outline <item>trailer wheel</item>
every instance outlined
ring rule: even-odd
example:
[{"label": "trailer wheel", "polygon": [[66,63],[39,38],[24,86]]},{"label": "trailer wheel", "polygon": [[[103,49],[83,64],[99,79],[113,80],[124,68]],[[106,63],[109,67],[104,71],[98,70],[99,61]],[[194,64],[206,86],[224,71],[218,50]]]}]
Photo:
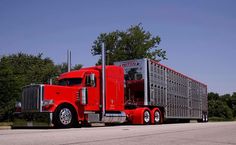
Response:
[{"label": "trailer wheel", "polygon": [[197,120],[199,123],[208,122],[208,118],[207,114],[203,113],[202,116],[202,118]]},{"label": "trailer wheel", "polygon": [[57,108],[53,114],[53,122],[56,128],[69,128],[73,127],[74,124],[75,126],[75,112],[71,106],[67,105],[62,105]]},{"label": "trailer wheel", "polygon": [[203,122],[206,122],[206,117],[204,113],[203,116]]},{"label": "trailer wheel", "polygon": [[208,114],[205,114],[205,121],[208,122]]},{"label": "trailer wheel", "polygon": [[208,116],[209,115],[205,114],[203,116],[203,122],[208,122]]},{"label": "trailer wheel", "polygon": [[153,113],[154,117],[154,124],[161,124],[161,118],[162,120],[161,116],[161,112],[159,110],[155,110],[154,115]]},{"label": "trailer wheel", "polygon": [[149,111],[147,110],[145,110],[143,114],[143,118],[144,124],[147,124],[145,125],[150,124],[151,120],[151,116]]}]

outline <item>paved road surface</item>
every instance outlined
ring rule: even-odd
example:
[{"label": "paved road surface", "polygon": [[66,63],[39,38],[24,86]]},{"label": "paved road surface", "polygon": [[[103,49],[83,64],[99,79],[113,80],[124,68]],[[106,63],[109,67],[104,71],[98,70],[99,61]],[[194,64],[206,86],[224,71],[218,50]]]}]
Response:
[{"label": "paved road surface", "polygon": [[198,123],[176,124],[153,125],[147,126],[123,126],[101,127],[78,128],[66,129],[26,129],[4,130],[0,130],[0,145],[67,145],[75,145],[79,144],[86,145],[236,145],[236,122],[221,122],[219,123]]}]

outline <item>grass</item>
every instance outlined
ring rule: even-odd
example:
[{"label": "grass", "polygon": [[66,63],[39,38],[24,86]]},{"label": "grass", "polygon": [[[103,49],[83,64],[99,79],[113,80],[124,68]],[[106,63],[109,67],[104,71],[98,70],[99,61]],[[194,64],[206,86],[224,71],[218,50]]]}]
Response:
[{"label": "grass", "polygon": [[236,118],[230,119],[219,117],[209,117],[209,121],[212,122],[225,121],[236,121]]},{"label": "grass", "polygon": [[11,122],[0,122],[0,126],[10,126],[14,123]]}]

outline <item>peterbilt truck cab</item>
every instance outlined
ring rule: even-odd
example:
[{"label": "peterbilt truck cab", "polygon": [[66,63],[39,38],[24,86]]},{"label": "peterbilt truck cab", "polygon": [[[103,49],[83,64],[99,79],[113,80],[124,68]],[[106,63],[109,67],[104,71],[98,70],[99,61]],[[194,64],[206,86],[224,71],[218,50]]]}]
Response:
[{"label": "peterbilt truck cab", "polygon": [[124,73],[123,68],[116,66],[106,66],[106,73],[105,77],[106,81],[106,86],[105,99],[102,98],[102,66],[95,66],[65,73],[59,76],[57,85],[42,84],[32,85],[25,86],[22,90],[21,102],[18,106],[18,112],[14,113],[14,127],[20,126],[21,127],[53,126],[61,128],[73,127],[83,123],[102,122],[116,122],[123,123],[126,119],[126,115],[124,112]]}]

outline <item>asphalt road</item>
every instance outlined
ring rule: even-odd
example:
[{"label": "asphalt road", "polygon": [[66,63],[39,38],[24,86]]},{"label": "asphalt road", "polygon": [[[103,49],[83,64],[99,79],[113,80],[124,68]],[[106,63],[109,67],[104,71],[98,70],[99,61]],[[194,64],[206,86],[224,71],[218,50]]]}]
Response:
[{"label": "asphalt road", "polygon": [[4,130],[0,130],[0,144],[3,145],[75,145],[79,144],[86,145],[236,145],[236,122],[221,122],[219,123],[197,123],[175,124],[154,125],[144,126],[135,126],[131,125],[121,126],[99,127],[74,128],[70,129],[24,129]]}]

